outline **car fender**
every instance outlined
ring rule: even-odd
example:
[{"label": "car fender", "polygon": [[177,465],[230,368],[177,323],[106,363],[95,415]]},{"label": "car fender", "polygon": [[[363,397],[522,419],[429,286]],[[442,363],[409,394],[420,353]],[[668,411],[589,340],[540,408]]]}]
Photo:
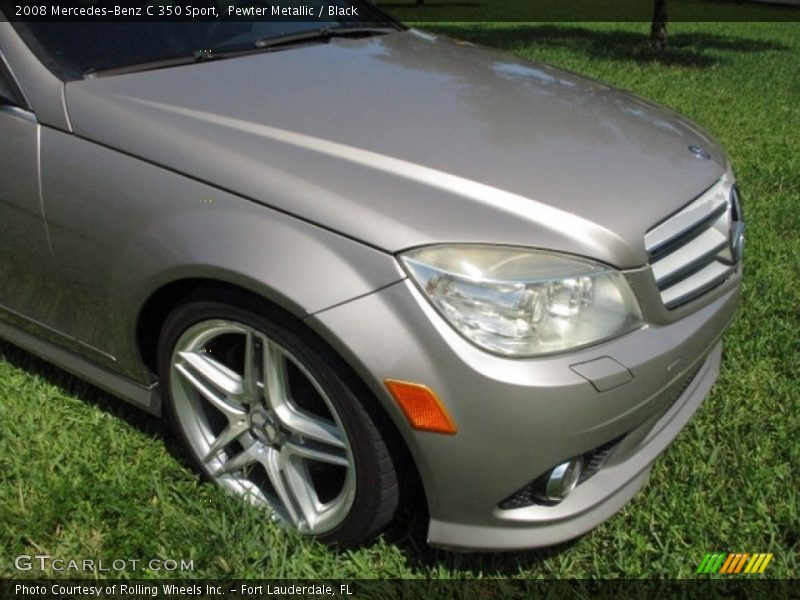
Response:
[{"label": "car fender", "polygon": [[184,279],[208,279],[238,286],[270,300],[300,318],[391,284],[405,276],[393,256],[316,225],[159,166],[55,130],[42,131],[42,189],[54,259],[62,284],[52,300],[52,327],[112,357],[118,371],[141,379],[142,367],[136,346],[135,333],[139,314],[147,299],[165,285]]}]

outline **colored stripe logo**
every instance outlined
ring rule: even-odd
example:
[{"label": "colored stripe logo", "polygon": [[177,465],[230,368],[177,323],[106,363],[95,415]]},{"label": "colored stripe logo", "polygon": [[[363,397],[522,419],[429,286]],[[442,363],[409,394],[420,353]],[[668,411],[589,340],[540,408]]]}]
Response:
[{"label": "colored stripe logo", "polygon": [[757,553],[753,554],[747,553],[707,553],[699,565],[696,571],[697,574],[711,574],[715,573],[724,574],[750,574],[763,573],[773,556],[773,553]]}]

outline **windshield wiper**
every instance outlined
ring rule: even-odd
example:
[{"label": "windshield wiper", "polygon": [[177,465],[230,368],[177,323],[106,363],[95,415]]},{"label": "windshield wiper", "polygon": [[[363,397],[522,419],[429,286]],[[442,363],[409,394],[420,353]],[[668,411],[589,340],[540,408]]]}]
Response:
[{"label": "windshield wiper", "polygon": [[203,50],[197,50],[189,54],[165,59],[161,59],[101,70],[89,69],[83,72],[83,77],[88,78],[92,78],[100,76],[113,75],[160,69],[203,62],[225,58],[229,55],[225,53],[217,53],[211,50],[201,49]]},{"label": "windshield wiper", "polygon": [[83,77],[88,78],[123,74],[160,69],[211,61],[276,49],[286,46],[317,41],[325,42],[335,37],[366,37],[385,34],[397,31],[397,28],[387,27],[352,27],[322,28],[264,38],[255,41],[252,46],[236,50],[218,51],[203,49],[194,51],[190,54],[106,69],[89,69],[82,73]]},{"label": "windshield wiper", "polygon": [[270,49],[317,41],[326,42],[335,37],[367,37],[395,32],[397,28],[387,27],[368,27],[347,27],[321,28],[261,38],[255,41],[254,46],[259,49]]}]

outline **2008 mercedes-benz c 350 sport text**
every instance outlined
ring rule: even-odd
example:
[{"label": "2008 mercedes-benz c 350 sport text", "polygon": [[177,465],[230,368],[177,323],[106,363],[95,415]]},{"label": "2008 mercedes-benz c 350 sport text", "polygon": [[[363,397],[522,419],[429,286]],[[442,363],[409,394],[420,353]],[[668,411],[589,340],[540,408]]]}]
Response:
[{"label": "2008 mercedes-benz c 350 sport text", "polygon": [[551,67],[403,27],[362,2],[336,2],[358,8],[359,17],[323,22],[0,22],[0,336],[151,412],[169,417],[201,473],[233,494],[265,507],[265,515],[329,543],[347,546],[367,541],[393,519],[401,492],[417,483],[428,507],[430,544],[457,549],[511,549],[555,544],[586,532],[620,509],[644,483],[652,463],[691,418],[719,374],[722,335],[734,314],[740,293],[744,225],[734,176],[719,145],[684,118],[623,91]]}]

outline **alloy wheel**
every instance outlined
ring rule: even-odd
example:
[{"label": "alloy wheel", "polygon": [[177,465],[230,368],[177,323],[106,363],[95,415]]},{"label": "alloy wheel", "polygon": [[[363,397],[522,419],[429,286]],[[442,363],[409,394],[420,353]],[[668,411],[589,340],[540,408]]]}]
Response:
[{"label": "alloy wheel", "polygon": [[197,322],[181,334],[173,348],[170,364],[170,386],[174,416],[196,458],[210,477],[229,491],[259,505],[268,505],[277,519],[289,523],[303,533],[317,535],[332,531],[345,520],[352,506],[356,488],[353,452],[340,418],[324,387],[288,349],[259,329],[223,318]]}]

